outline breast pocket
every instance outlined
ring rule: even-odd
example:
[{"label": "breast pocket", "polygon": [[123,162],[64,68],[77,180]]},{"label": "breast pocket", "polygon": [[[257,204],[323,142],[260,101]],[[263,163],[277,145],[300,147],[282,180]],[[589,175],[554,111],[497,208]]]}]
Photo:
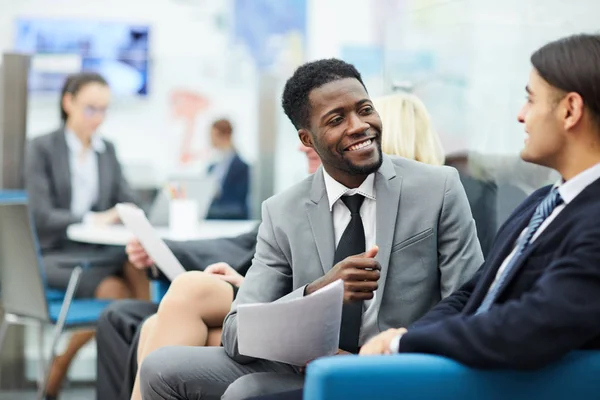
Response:
[{"label": "breast pocket", "polygon": [[393,291],[392,296],[399,298],[402,302],[414,302],[423,296],[427,297],[430,292],[436,286],[439,279],[437,267],[437,255],[436,244],[433,230],[430,228],[411,237],[393,246],[386,281],[386,292],[389,290]]},{"label": "breast pocket", "polygon": [[392,254],[420,241],[425,239],[433,234],[433,228],[429,228],[415,235],[392,246],[391,253]]}]

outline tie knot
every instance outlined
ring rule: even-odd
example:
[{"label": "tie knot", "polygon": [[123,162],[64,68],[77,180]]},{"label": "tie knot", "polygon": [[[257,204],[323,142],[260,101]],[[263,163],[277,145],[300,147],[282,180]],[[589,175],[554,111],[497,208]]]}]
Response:
[{"label": "tie knot", "polygon": [[364,196],[357,194],[355,195],[347,196],[343,196],[341,199],[347,207],[350,210],[351,214],[359,214],[361,206],[365,198]]},{"label": "tie knot", "polygon": [[560,194],[557,187],[552,190],[551,196],[552,198],[552,203],[556,206],[561,205],[564,201]]}]

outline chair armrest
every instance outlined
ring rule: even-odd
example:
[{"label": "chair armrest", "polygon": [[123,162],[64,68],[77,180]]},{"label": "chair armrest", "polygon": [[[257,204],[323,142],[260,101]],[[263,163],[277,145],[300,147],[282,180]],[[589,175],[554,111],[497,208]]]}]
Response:
[{"label": "chair armrest", "polygon": [[481,399],[493,399],[530,400],[536,398],[568,399],[573,398],[600,398],[600,351],[578,351],[570,354],[560,361],[540,370],[532,371],[492,370],[480,370],[472,369],[446,358],[431,355],[409,354],[375,357],[337,356],[316,360],[308,366],[304,393],[304,398],[313,400],[362,399],[390,400],[394,399],[411,400],[442,399],[470,400]]}]

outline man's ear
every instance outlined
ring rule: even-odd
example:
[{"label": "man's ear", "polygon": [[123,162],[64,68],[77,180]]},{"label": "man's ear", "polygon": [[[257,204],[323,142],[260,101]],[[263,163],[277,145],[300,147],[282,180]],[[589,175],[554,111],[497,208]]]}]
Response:
[{"label": "man's ear", "polygon": [[582,119],[584,111],[584,105],[582,97],[578,93],[572,92],[567,94],[563,100],[564,108],[565,106],[564,119],[564,127],[567,131],[572,128]]},{"label": "man's ear", "polygon": [[314,145],[312,136],[310,132],[306,129],[303,128],[298,130],[298,136],[303,145],[307,147],[314,148]]}]

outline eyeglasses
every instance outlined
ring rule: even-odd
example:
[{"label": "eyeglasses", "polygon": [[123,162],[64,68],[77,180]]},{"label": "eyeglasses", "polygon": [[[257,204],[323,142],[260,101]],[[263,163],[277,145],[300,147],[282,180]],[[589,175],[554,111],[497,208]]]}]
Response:
[{"label": "eyeglasses", "polygon": [[107,107],[97,107],[89,105],[84,107],[83,112],[85,116],[85,117],[90,118],[96,116],[103,116],[105,115],[107,111]]}]

